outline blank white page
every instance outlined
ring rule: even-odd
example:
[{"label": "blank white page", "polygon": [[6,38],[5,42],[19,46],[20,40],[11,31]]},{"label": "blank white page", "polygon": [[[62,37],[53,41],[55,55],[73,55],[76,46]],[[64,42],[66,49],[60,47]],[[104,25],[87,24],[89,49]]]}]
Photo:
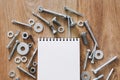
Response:
[{"label": "blank white page", "polygon": [[79,38],[39,38],[38,41],[38,72],[37,79],[40,80],[80,80],[80,42]]}]

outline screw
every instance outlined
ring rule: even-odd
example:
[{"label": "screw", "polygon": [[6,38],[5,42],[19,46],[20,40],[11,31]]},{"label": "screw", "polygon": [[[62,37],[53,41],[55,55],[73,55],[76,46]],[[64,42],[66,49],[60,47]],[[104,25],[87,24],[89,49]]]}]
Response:
[{"label": "screw", "polygon": [[67,18],[67,15],[66,15],[59,13],[49,10],[42,8],[44,7],[39,7],[39,12],[44,12],[52,14],[58,16],[62,17]]},{"label": "screw", "polygon": [[82,32],[81,35],[84,45],[88,45],[87,34],[87,32]]},{"label": "screw", "polygon": [[88,57],[89,55],[91,50],[89,49],[87,49],[86,57],[84,63],[84,71],[86,68]]},{"label": "screw", "polygon": [[76,11],[65,6],[64,9],[65,10],[75,14],[79,16],[83,17],[83,14],[80,13]]},{"label": "screw", "polygon": [[109,79],[112,74],[114,70],[113,68],[112,68],[109,73],[106,79],[106,80],[110,80]]},{"label": "screw", "polygon": [[117,59],[117,56],[114,57],[102,65],[96,69],[94,69],[92,70],[94,74],[95,74],[104,67],[110,63]]},{"label": "screw", "polygon": [[56,19],[56,18],[55,16],[52,20],[52,22],[58,26],[61,26],[60,22]]},{"label": "screw", "polygon": [[36,79],[36,77],[30,73],[28,72],[18,65],[17,68],[26,74],[30,76],[35,79]]},{"label": "screw", "polygon": [[31,28],[32,26],[29,24],[28,24],[21,22],[14,20],[12,20],[12,21],[13,24],[17,24],[29,27]]},{"label": "screw", "polygon": [[15,40],[18,35],[19,35],[20,31],[17,31],[13,38],[11,40],[6,47],[9,48],[10,48],[12,44]]},{"label": "screw", "polygon": [[29,68],[32,61],[37,51],[37,48],[36,48],[33,53],[26,67]]},{"label": "screw", "polygon": [[70,16],[70,27],[74,27],[77,23],[76,24]]},{"label": "screw", "polygon": [[17,46],[20,42],[19,40],[16,40],[16,42],[8,58],[8,60],[12,60],[11,59],[14,54],[15,50]]},{"label": "screw", "polygon": [[70,16],[67,16],[68,22],[68,37],[72,36],[71,35],[71,31],[70,29],[71,27]]},{"label": "screw", "polygon": [[92,79],[94,80],[98,80],[102,78],[103,77],[105,76],[102,74],[96,78]]}]

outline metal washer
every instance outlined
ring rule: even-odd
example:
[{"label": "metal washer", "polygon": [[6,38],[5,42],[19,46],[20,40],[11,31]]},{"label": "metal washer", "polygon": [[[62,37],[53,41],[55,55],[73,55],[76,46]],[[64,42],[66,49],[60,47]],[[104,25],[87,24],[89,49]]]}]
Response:
[{"label": "metal washer", "polygon": [[58,27],[58,32],[62,33],[63,31],[64,33],[64,27]]},{"label": "metal washer", "polygon": [[95,53],[95,58],[99,60],[103,58],[104,56],[103,51],[99,50],[96,50]]},{"label": "metal washer", "polygon": [[44,28],[42,24],[38,23],[37,22],[34,26],[34,31],[38,33],[43,31]]},{"label": "metal washer", "polygon": [[35,23],[34,19],[29,19],[28,22],[31,26],[35,24]]},{"label": "metal washer", "polygon": [[29,51],[29,47],[28,44],[27,44],[23,42],[22,42],[18,45],[17,50],[18,54],[23,55],[27,55]]},{"label": "metal washer", "polygon": [[84,26],[84,22],[81,20],[80,19],[77,23],[77,24],[79,27],[83,27]]},{"label": "metal washer", "polygon": [[9,31],[7,34],[8,37],[11,38],[14,36],[14,32],[13,31]]},{"label": "metal washer", "polygon": [[22,62],[25,63],[27,62],[27,57],[26,56],[22,56],[21,59]]},{"label": "metal washer", "polygon": [[87,71],[83,71],[85,72],[82,72],[81,77],[82,80],[90,80],[90,76],[88,72]]},{"label": "metal washer", "polygon": [[21,62],[21,58],[22,57],[19,56],[15,57],[14,61],[17,65],[18,64]]}]

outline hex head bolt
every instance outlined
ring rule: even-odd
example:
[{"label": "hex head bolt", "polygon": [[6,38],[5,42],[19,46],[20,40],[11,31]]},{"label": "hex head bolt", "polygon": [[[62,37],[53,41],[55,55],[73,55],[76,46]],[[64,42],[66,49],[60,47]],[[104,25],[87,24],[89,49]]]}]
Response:
[{"label": "hex head bolt", "polygon": [[18,44],[21,42],[18,40],[16,40],[16,42],[12,50],[9,55],[8,60],[11,60],[12,56],[13,56]]},{"label": "hex head bolt", "polygon": [[33,15],[41,20],[47,24],[51,30],[54,35],[55,33],[56,35],[57,31],[54,27],[54,26],[51,25],[50,22],[45,19],[39,15],[33,12],[32,13]]},{"label": "hex head bolt", "polygon": [[36,48],[33,53],[26,67],[29,68],[30,68],[30,66],[35,55],[38,49]]},{"label": "hex head bolt", "polygon": [[98,80],[104,77],[104,75],[102,74],[100,75],[96,78],[92,79],[94,80]]},{"label": "hex head bolt", "polygon": [[84,45],[88,45],[87,34],[87,32],[82,32],[81,35]]},{"label": "hex head bolt", "polygon": [[64,9],[65,10],[75,14],[79,16],[83,17],[83,14],[80,13],[76,11],[65,6]]},{"label": "hex head bolt", "polygon": [[19,35],[20,31],[17,31],[13,38],[11,40],[6,47],[6,48],[10,48],[12,44],[16,39],[17,36]]},{"label": "hex head bolt", "polygon": [[14,24],[18,24],[24,26],[31,28],[32,26],[29,24],[28,24],[21,22],[14,20],[12,20],[13,25]]},{"label": "hex head bolt", "polygon": [[117,56],[114,57],[99,67],[95,69],[92,70],[95,75],[98,71],[99,71],[104,67],[112,62],[117,59]]},{"label": "hex head bolt", "polygon": [[114,70],[113,68],[112,68],[109,73],[106,79],[107,80],[109,80],[111,75],[112,75],[112,74]]},{"label": "hex head bolt", "polygon": [[39,7],[39,12],[44,12],[58,16],[65,18],[67,18],[67,16],[63,14],[59,13],[49,10],[46,9],[40,6]]},{"label": "hex head bolt", "polygon": [[36,79],[36,77],[22,68],[22,67],[18,65],[17,68],[18,69],[28,75],[34,79]]}]

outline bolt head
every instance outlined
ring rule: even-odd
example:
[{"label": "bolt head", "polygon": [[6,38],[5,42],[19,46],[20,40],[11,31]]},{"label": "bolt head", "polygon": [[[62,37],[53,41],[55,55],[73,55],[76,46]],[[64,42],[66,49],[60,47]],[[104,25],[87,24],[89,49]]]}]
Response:
[{"label": "bolt head", "polygon": [[43,12],[43,7],[39,6],[39,12]]},{"label": "bolt head", "polygon": [[56,17],[55,17],[51,20],[53,21],[57,21]]}]

